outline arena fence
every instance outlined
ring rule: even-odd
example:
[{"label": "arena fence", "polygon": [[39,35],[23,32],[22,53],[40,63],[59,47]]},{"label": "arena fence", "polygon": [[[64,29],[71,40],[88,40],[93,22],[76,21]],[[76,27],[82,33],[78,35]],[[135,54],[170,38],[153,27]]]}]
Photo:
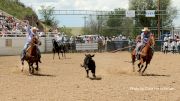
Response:
[{"label": "arena fence", "polygon": [[[25,35],[23,34],[11,34],[9,35],[5,35],[7,36],[0,37],[0,55],[19,55],[21,52],[24,46],[26,39]],[[105,51],[109,51],[107,52],[113,51],[118,49],[123,48],[122,51],[127,51],[127,50],[131,51],[132,48],[126,48],[125,47],[129,46],[128,42],[127,40],[124,40],[120,41],[107,41],[107,45],[106,43],[103,47],[99,47],[99,44],[97,43],[72,43],[71,49],[75,52],[88,51],[96,51],[100,50]],[[40,37],[40,38],[42,45],[39,47],[41,52],[45,53],[50,52],[52,52],[53,45],[52,44],[52,39],[55,38],[51,35],[47,35],[46,37]],[[162,49],[162,41],[157,39],[155,49],[157,51],[161,51]],[[132,46],[135,44],[131,44]],[[100,48],[102,49],[99,49]]]}]

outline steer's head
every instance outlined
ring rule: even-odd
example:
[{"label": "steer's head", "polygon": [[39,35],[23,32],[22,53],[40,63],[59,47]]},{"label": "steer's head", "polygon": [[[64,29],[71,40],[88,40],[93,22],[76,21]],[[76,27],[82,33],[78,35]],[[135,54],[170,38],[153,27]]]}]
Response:
[{"label": "steer's head", "polygon": [[86,58],[88,58],[92,59],[92,57],[96,56],[93,54],[94,55],[89,54],[85,54]]},{"label": "steer's head", "polygon": [[89,54],[85,54],[85,58],[84,61],[85,63],[83,64],[88,64],[90,59],[91,61],[93,56],[94,58],[94,53],[93,55]]}]

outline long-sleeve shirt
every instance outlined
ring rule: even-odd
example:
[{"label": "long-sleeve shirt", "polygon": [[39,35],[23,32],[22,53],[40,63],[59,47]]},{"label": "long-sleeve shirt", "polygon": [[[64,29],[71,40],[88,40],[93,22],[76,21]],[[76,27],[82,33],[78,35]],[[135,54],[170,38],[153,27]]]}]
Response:
[{"label": "long-sleeve shirt", "polygon": [[147,43],[149,36],[150,38],[150,33],[149,32],[145,34],[144,33],[143,31],[141,34],[141,43]]},{"label": "long-sleeve shirt", "polygon": [[33,30],[31,30],[29,25],[25,27],[25,29],[27,33],[27,38],[26,43],[30,43],[33,36],[34,35],[36,34],[31,31]]}]

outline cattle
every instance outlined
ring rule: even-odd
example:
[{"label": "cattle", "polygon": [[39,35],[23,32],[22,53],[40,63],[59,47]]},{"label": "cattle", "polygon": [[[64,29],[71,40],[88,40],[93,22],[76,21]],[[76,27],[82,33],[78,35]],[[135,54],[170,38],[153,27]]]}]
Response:
[{"label": "cattle", "polygon": [[89,70],[91,70],[92,74],[93,77],[96,78],[95,72],[96,68],[95,61],[91,58],[95,56],[90,54],[85,54],[84,62],[82,66],[81,64],[81,67],[84,67],[87,73],[87,78],[89,78]]}]

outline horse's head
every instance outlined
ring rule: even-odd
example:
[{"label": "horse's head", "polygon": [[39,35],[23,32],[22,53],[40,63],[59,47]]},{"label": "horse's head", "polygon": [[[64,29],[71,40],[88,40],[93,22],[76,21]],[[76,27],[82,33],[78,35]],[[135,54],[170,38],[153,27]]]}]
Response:
[{"label": "horse's head", "polygon": [[33,36],[32,39],[32,44],[38,44],[38,40],[37,37]]},{"label": "horse's head", "polygon": [[147,43],[151,46],[154,46],[155,44],[155,40],[154,35],[150,35],[149,39]]}]

